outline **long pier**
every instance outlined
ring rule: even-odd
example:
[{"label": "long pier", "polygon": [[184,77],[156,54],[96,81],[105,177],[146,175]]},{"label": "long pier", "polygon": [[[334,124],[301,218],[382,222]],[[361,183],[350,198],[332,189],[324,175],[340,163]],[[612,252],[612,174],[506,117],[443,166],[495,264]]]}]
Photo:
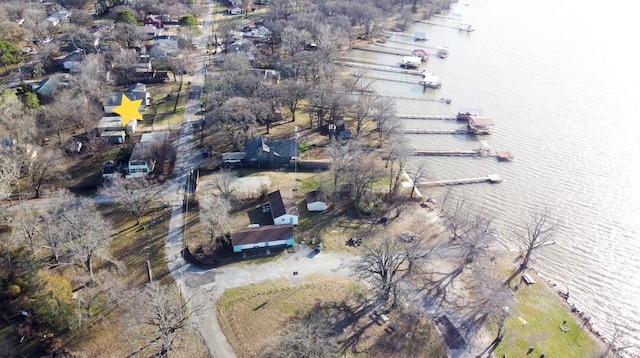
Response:
[{"label": "long pier", "polygon": [[430,21],[422,20],[415,20],[415,22],[417,22],[431,25],[436,26],[444,27],[449,28],[459,29],[459,25],[457,26],[448,25],[444,24],[435,23]]},{"label": "long pier", "polygon": [[396,68],[371,64],[355,63],[343,61],[335,61],[335,63],[345,66],[350,67],[358,68],[367,69],[386,72],[398,73],[415,76],[423,76],[420,72],[413,70],[408,70],[400,68]]},{"label": "long pier", "polygon": [[422,44],[418,43],[413,43],[388,39],[383,43],[375,43],[375,45],[378,45],[384,47],[395,48],[400,49],[404,49],[404,47],[394,46],[392,45],[395,44],[402,45],[404,46],[417,48],[422,49],[427,49],[436,51],[437,49],[436,47],[430,46],[426,46]]},{"label": "long pier", "polygon": [[356,63],[362,63],[375,65],[388,66],[399,66],[400,62],[381,61],[363,58],[351,57],[341,57],[337,60],[342,61]]},{"label": "long pier", "polygon": [[405,78],[397,76],[390,76],[378,75],[366,73],[362,74],[357,75],[361,77],[375,79],[388,81],[399,82],[415,84],[419,84],[421,83],[417,80],[409,78]]},{"label": "long pier", "polygon": [[416,150],[412,153],[417,156],[481,156],[481,150],[454,151],[444,150]]},{"label": "long pier", "polygon": [[411,54],[403,51],[404,52],[402,52],[398,50],[390,50],[376,49],[369,47],[353,46],[352,49],[364,51],[377,53],[388,54],[403,56],[408,56]]},{"label": "long pier", "polygon": [[409,134],[476,134],[476,131],[472,130],[465,129],[451,130],[429,130],[411,129],[407,129],[402,131],[404,132],[402,133]]},{"label": "long pier", "polygon": [[[426,115],[420,115],[410,114],[408,115],[398,115],[397,117],[401,119],[420,120],[455,120],[458,118],[455,116],[448,116]],[[436,101],[440,101],[442,100],[438,100]]]},{"label": "long pier", "polygon": [[499,183],[503,180],[498,174],[494,174],[483,177],[471,178],[459,179],[447,180],[433,181],[420,183],[416,183],[416,186],[421,186],[425,187],[434,186],[438,186],[461,185],[465,184],[486,183]]}]

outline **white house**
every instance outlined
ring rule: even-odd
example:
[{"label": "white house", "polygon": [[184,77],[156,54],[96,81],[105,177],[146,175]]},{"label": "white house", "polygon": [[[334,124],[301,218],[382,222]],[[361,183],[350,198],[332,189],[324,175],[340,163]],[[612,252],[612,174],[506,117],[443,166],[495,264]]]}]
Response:
[{"label": "white house", "polygon": [[153,151],[157,142],[168,141],[170,133],[167,130],[162,132],[158,132],[144,133],[141,138],[140,142],[135,145],[132,151],[128,164],[128,174],[124,177],[129,178],[137,178],[145,176],[152,173],[155,167],[156,161]]},{"label": "white house", "polygon": [[298,210],[295,201],[291,200],[287,200],[286,203],[283,199],[279,190],[269,194],[269,206],[272,216],[275,225],[298,225]]},{"label": "white house", "polygon": [[125,177],[129,179],[132,178],[138,178],[146,176],[154,171],[156,161],[152,154],[151,148],[153,144],[148,142],[146,143],[137,143],[133,149],[128,164],[128,173]]},{"label": "white house", "polygon": [[311,212],[319,212],[324,211],[328,208],[326,195],[321,191],[315,190],[306,194],[307,209]]},{"label": "white house", "polygon": [[282,225],[274,226],[271,225],[239,230],[233,233],[231,237],[231,241],[234,253],[242,253],[245,258],[247,251],[264,250],[269,254],[272,248],[281,248],[292,247],[295,245],[294,228],[292,225]]}]

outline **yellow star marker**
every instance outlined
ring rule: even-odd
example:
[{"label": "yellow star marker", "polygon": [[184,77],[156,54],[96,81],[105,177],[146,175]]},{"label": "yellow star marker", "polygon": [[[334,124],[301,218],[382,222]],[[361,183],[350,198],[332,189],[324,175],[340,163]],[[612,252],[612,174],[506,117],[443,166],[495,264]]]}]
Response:
[{"label": "yellow star marker", "polygon": [[124,128],[131,120],[142,120],[143,118],[140,112],[139,113],[139,108],[142,102],[142,99],[131,101],[126,94],[122,93],[122,101],[120,106],[117,107],[112,111],[119,114],[122,118]]}]

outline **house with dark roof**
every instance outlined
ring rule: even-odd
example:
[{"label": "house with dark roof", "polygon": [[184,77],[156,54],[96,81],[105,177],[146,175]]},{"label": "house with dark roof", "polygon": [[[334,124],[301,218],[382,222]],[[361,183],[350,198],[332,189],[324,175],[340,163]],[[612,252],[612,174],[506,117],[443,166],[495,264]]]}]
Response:
[{"label": "house with dark roof", "polygon": [[294,198],[289,198],[283,199],[280,191],[278,190],[269,194],[269,207],[275,225],[298,225],[298,210]]},{"label": "house with dark roof", "polygon": [[324,192],[318,190],[314,190],[306,194],[305,198],[307,203],[307,207],[308,211],[313,212],[319,212],[327,210],[328,207],[327,202],[327,198]]},{"label": "house with dark roof", "polygon": [[272,248],[281,248],[292,247],[295,245],[294,228],[292,225],[278,225],[276,226],[264,226],[239,230],[232,233],[231,240],[234,253],[242,253],[245,258],[248,250],[265,249],[268,255]]},{"label": "house with dark roof", "polygon": [[32,85],[33,92],[37,94],[41,102],[46,102],[52,99],[56,91],[60,90],[67,86],[70,83],[66,80],[58,76],[53,76],[44,79],[40,82],[36,84]]},{"label": "house with dark roof", "polygon": [[295,140],[273,140],[265,136],[261,136],[247,141],[244,152],[248,155],[244,158],[248,163],[260,166],[263,165],[273,166],[290,165],[293,158],[297,157],[298,153]]}]

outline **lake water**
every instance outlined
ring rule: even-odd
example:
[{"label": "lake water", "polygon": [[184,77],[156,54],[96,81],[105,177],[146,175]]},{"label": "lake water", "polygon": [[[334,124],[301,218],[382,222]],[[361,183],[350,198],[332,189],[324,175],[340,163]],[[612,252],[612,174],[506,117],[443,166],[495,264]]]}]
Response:
[{"label": "lake water", "polygon": [[[508,150],[514,155],[514,162],[500,163],[491,158],[419,158],[426,162],[431,180],[463,178],[499,174],[504,180],[499,185],[480,184],[455,187],[452,193],[494,214],[505,246],[513,247],[513,227],[527,219],[532,212],[550,208],[553,219],[562,224],[555,237],[556,244],[538,253],[534,268],[547,277],[571,289],[570,301],[591,316],[594,327],[609,338],[618,325],[624,334],[623,344],[640,344],[640,195],[640,127],[636,121],[636,96],[640,95],[640,68],[636,63],[637,48],[635,10],[617,3],[608,8],[605,3],[573,0],[472,0],[455,4],[447,16],[456,19],[434,18],[429,20],[445,26],[417,23],[406,32],[426,31],[429,41],[406,46],[408,56],[413,48],[447,46],[452,50],[448,59],[433,58],[424,66],[440,77],[442,88],[423,93],[420,85],[377,80],[375,86],[381,94],[401,96],[421,96],[432,101],[396,100],[399,114],[453,115],[462,108],[482,109],[496,124],[492,135],[485,137],[493,148]],[[477,138],[451,135],[413,135],[408,137],[414,149],[477,149],[480,145]],[[454,122],[406,120],[405,128],[457,128],[460,124]],[[358,51],[351,55],[384,61],[399,62],[401,56]],[[403,46],[400,42],[414,42],[410,37],[392,36],[388,44]],[[453,28],[462,22],[471,23],[475,31],[468,33]],[[628,356],[640,357],[640,347],[625,351]],[[453,99],[449,106],[437,100],[444,97]],[[426,195],[442,195],[434,190]]]}]

